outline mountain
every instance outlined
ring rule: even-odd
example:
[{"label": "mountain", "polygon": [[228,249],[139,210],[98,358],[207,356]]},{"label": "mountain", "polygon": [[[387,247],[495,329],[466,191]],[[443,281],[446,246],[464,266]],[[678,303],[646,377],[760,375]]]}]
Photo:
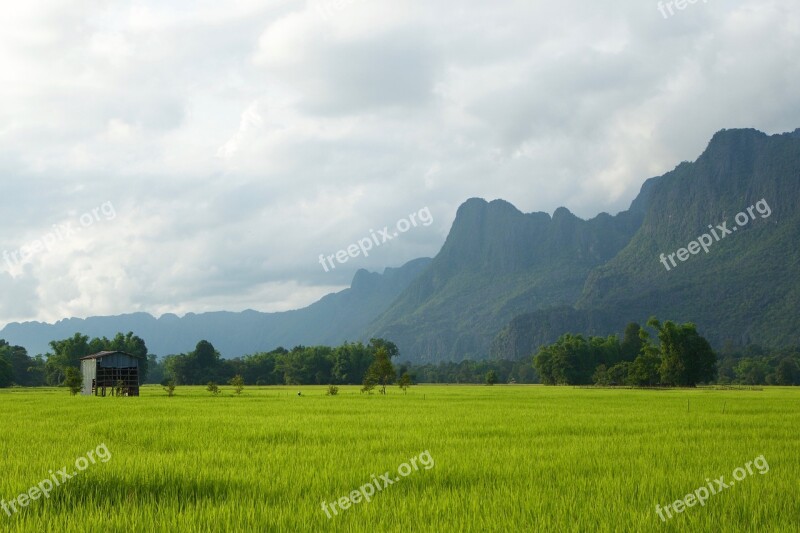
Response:
[{"label": "mountain", "polygon": [[572,304],[580,297],[589,272],[611,260],[628,243],[641,224],[644,212],[635,208],[615,216],[603,213],[588,221],[580,219],[564,208],[557,209],[552,217],[545,213],[524,214],[507,202],[500,200],[489,202],[474,197],[460,207],[445,243],[431,264],[369,328],[369,336],[380,336],[393,340],[403,353],[415,361],[455,360],[486,357],[495,334],[515,316],[533,309]]},{"label": "mountain", "polygon": [[[650,316],[696,323],[701,332],[718,348],[729,342],[739,346],[751,343],[777,347],[800,344],[796,320],[800,311],[800,131],[772,136],[750,129],[721,131],[715,135],[702,155],[693,163],[684,162],[669,173],[646,182],[632,208],[646,205],[644,220],[635,235],[615,257],[591,271],[581,294],[568,309],[536,310],[516,317],[495,337],[491,351],[495,357],[513,357],[532,353],[566,331],[602,335],[619,332],[629,320],[643,322]],[[698,238],[710,244],[682,262],[680,256],[668,257]]]},{"label": "mountain", "polygon": [[[442,249],[434,259],[420,259],[380,274],[358,271],[349,289],[326,297],[304,309],[282,313],[226,312],[155,317],[145,314],[63,320],[53,325],[36,323],[10,324],[0,332],[0,338],[26,347],[33,353],[46,352],[48,340],[69,337],[77,331],[96,337],[131,331],[145,339],[152,352],[162,354],[190,351],[199,339],[208,339],[227,357],[285,346],[339,343],[379,336],[396,342],[405,361],[424,362],[467,359],[527,357],[565,332],[599,335],[621,333],[628,321],[644,322],[651,316],[684,322],[693,321],[713,345],[758,343],[777,347],[800,343],[796,321],[800,307],[800,131],[772,136],[749,128],[718,131],[696,161],[683,163],[664,175],[646,180],[629,209],[613,216],[605,213],[584,221],[562,206],[553,213],[523,213],[506,201],[472,198],[461,205]],[[707,252],[696,241],[703,238]]]},{"label": "mountain", "polygon": [[207,339],[225,358],[274,349],[279,346],[290,348],[296,345],[336,344],[359,339],[367,324],[390,305],[393,301],[430,262],[430,258],[420,258],[407,263],[399,268],[386,268],[383,274],[371,273],[363,269],[356,272],[350,288],[324,297],[306,308],[281,313],[265,313],[249,310],[238,313],[231,312],[189,313],[182,318],[169,313],[157,318],[145,313],[138,313],[115,316],[65,319],[53,324],[30,322],[8,324],[0,333],[0,337],[12,344],[24,346],[32,355],[49,351],[48,341],[70,337],[77,332],[94,337],[102,336],[111,337],[118,332],[132,331],[146,341],[150,352],[162,355],[189,352],[200,339]]}]

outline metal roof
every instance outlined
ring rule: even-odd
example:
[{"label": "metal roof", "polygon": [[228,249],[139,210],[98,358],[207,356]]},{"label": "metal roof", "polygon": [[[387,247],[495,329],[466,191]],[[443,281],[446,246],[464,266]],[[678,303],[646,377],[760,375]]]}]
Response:
[{"label": "metal roof", "polygon": [[125,355],[139,359],[145,359],[144,357],[136,355],[122,351],[117,350],[113,351],[103,351],[93,354],[85,356],[80,358],[80,360],[97,359],[110,355],[115,354],[121,354]]}]

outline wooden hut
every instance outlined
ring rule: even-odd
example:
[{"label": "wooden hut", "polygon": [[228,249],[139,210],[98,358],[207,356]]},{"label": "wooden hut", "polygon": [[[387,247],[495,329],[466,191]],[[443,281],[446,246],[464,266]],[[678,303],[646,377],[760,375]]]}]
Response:
[{"label": "wooden hut", "polygon": [[140,379],[142,363],[145,358],[121,351],[105,351],[80,358],[83,381],[82,395],[106,396],[107,392],[112,395],[131,396],[139,396]]}]

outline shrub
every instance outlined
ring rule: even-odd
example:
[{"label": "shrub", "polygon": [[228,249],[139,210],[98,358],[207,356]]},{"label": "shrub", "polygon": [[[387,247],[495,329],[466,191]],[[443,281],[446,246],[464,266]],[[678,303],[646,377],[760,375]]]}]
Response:
[{"label": "shrub", "polygon": [[65,384],[69,389],[73,396],[80,392],[82,388],[82,378],[81,373],[77,368],[70,367],[66,369],[66,375]]},{"label": "shrub", "polygon": [[229,382],[230,385],[234,387],[234,390],[237,395],[240,395],[244,387],[244,381],[241,375],[235,375]]},{"label": "shrub", "polygon": [[166,380],[162,383],[163,389],[167,392],[168,396],[169,397],[173,397],[176,386],[174,380]]}]

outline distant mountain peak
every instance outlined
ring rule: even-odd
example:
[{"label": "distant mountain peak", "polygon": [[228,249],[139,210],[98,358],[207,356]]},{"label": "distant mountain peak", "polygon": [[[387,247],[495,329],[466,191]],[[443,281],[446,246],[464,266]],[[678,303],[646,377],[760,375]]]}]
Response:
[{"label": "distant mountain peak", "polygon": [[569,218],[577,218],[570,210],[563,206],[557,208],[553,214],[553,220]]},{"label": "distant mountain peak", "polygon": [[377,273],[366,271],[368,270],[362,268],[356,272],[351,283],[351,289],[357,291],[364,290],[379,282],[381,275]]}]

